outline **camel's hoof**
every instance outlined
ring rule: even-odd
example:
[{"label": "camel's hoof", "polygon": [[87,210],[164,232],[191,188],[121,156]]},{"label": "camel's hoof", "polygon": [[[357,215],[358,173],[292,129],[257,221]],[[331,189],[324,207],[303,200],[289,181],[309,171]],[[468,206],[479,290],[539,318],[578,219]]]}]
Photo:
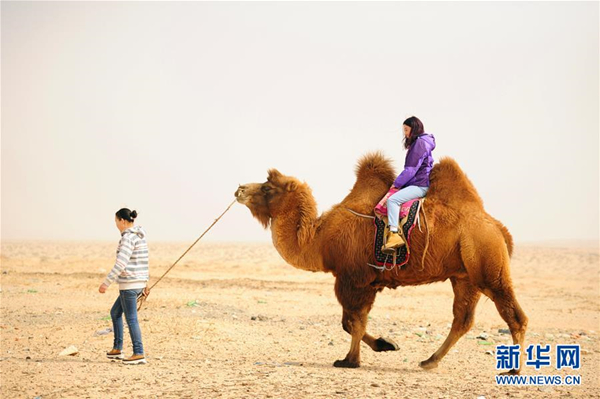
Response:
[{"label": "camel's hoof", "polygon": [[375,341],[376,347],[374,350],[377,352],[384,351],[398,351],[399,347],[393,340],[381,337]]},{"label": "camel's hoof", "polygon": [[361,366],[359,365],[361,364],[352,362],[345,360],[338,360],[334,362],[333,366],[339,368],[357,368]]},{"label": "camel's hoof", "polygon": [[428,359],[429,360],[421,361],[419,364],[420,367],[427,370],[435,368],[438,366],[438,362]]},{"label": "camel's hoof", "polygon": [[520,370],[514,369],[512,369],[506,372],[500,373],[500,375],[516,375],[520,374]]}]

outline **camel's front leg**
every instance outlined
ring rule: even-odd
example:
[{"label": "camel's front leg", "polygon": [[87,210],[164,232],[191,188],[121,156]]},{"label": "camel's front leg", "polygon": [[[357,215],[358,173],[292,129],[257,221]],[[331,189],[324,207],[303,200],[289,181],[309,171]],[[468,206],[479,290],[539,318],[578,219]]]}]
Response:
[{"label": "camel's front leg", "polygon": [[[399,346],[392,340],[388,338],[375,338],[367,332],[365,330],[362,340],[364,342],[376,352],[389,351],[395,351],[399,350]],[[342,323],[343,329],[347,332],[352,335],[351,324],[349,321],[350,319],[348,314],[345,310],[343,313]]]},{"label": "camel's front leg", "polygon": [[365,337],[368,313],[368,309],[363,309],[356,311],[352,311],[344,310],[344,315],[345,317],[343,321],[344,329],[350,332],[352,338],[349,352],[343,360],[338,360],[334,362],[334,367],[356,368],[360,366],[360,342]]},{"label": "camel's front leg", "polygon": [[349,352],[344,359],[334,362],[334,367],[340,367],[355,368],[360,366],[360,342],[365,341],[369,346],[375,350],[394,350],[398,347],[395,343],[386,341],[383,339],[376,339],[366,333],[366,329],[368,316],[374,302],[377,291],[371,287],[358,288],[353,285],[353,281],[339,276],[336,280],[335,289],[336,295],[343,308],[342,326],[351,336],[351,343]]}]

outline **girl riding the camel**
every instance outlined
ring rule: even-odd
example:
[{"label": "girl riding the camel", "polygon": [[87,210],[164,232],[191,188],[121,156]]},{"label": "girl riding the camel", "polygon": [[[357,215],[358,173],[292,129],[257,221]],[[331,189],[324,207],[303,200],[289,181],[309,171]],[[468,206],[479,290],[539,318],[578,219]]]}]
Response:
[{"label": "girl riding the camel", "polygon": [[431,153],[435,147],[435,137],[431,134],[425,133],[422,122],[417,117],[413,116],[403,121],[404,147],[408,150],[406,155],[404,169],[395,180],[392,187],[401,189],[387,199],[387,209],[389,232],[383,250],[387,253],[407,244],[403,233],[398,225],[400,206],[407,201],[425,196],[429,187],[429,177],[434,161]]}]

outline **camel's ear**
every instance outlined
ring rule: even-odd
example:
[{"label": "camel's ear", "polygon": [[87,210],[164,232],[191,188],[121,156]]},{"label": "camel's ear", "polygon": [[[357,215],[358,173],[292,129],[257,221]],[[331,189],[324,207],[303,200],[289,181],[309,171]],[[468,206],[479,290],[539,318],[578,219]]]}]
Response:
[{"label": "camel's ear", "polygon": [[276,179],[282,176],[282,174],[276,169],[269,169],[268,172],[268,176],[267,181],[269,181],[278,180]]},{"label": "camel's ear", "polygon": [[291,181],[286,184],[286,188],[288,192],[294,191],[296,190],[298,186],[297,182],[293,181]]}]

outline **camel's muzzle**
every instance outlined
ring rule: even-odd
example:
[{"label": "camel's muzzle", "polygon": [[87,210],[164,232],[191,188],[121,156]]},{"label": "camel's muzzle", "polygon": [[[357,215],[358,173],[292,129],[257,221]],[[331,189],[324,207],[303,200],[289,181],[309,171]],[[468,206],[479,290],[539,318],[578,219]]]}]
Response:
[{"label": "camel's muzzle", "polygon": [[239,201],[240,195],[242,195],[244,191],[244,186],[240,185],[239,185],[238,189],[235,191],[234,195]]},{"label": "camel's muzzle", "polygon": [[238,202],[243,204],[245,202],[246,198],[246,194],[245,192],[247,188],[245,185],[240,185],[234,194],[234,195]]}]

